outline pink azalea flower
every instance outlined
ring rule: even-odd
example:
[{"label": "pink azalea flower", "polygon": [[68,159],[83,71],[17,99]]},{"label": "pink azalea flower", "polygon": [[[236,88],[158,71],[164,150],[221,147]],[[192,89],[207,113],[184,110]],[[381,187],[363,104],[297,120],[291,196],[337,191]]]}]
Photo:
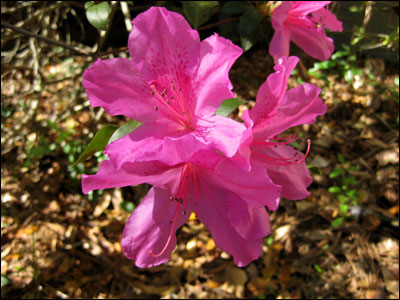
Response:
[{"label": "pink azalea flower", "polygon": [[326,36],[325,29],[342,32],[342,23],[328,10],[324,7],[333,1],[282,1],[282,4],[273,10],[272,21],[272,25],[275,31],[274,35],[270,43],[269,51],[275,60],[280,57],[289,55],[289,43],[292,41],[310,56],[320,60],[325,60],[330,58],[334,50],[334,44],[332,39]]},{"label": "pink azalea flower", "polygon": [[232,86],[228,77],[228,71],[242,50],[227,40],[215,34],[200,43],[197,31],[192,30],[182,16],[162,8],[151,8],[133,20],[134,27],[129,39],[129,47],[132,59],[119,59],[99,60],[85,72],[83,83],[93,106],[101,106],[112,115],[124,115],[144,123],[138,129],[107,146],[105,152],[110,159],[102,162],[96,175],[82,175],[82,188],[84,193],[94,190],[148,183],[154,186],[131,215],[125,227],[121,243],[124,254],[135,262],[138,267],[150,267],[166,262],[176,244],[175,232],[187,219],[193,210],[210,230],[217,246],[231,254],[238,265],[242,267],[258,257],[261,251],[262,238],[269,233],[269,221],[265,206],[272,210],[277,208],[281,189],[268,178],[265,168],[256,164],[249,170],[242,170],[235,161],[228,159],[238,151],[245,126],[228,118],[214,115],[222,100],[233,97]]},{"label": "pink azalea flower", "polygon": [[295,141],[298,137],[294,136],[283,138],[277,136],[288,128],[304,124],[313,124],[317,116],[325,114],[326,106],[318,96],[321,90],[313,84],[302,84],[290,90],[286,90],[289,77],[299,60],[296,56],[278,58],[278,64],[274,67],[275,73],[271,74],[261,86],[256,97],[256,104],[250,111],[246,110],[242,117],[248,129],[244,134],[242,140],[242,146],[239,151],[253,166],[255,162],[265,164],[268,175],[274,183],[282,187],[282,196],[288,199],[295,200],[306,198],[309,194],[307,188],[312,182],[312,178],[305,164],[305,159],[310,149],[310,141],[308,140],[308,146],[305,156],[287,144]]},{"label": "pink azalea flower", "polygon": [[132,157],[132,150],[140,149],[142,156],[150,156],[153,160],[158,152],[153,148],[152,141],[168,136],[178,139],[187,135],[196,136],[195,142],[202,143],[213,147],[228,157],[233,156],[236,152],[240,142],[238,137],[244,129],[244,127],[230,119],[214,115],[223,100],[234,97],[228,73],[235,60],[241,55],[242,49],[231,42],[215,34],[200,42],[198,31],[192,29],[183,16],[160,7],[153,7],[133,19],[133,29],[129,36],[128,46],[132,59],[118,58],[102,60],[98,59],[83,75],[83,84],[86,89],[90,103],[94,106],[102,106],[110,115],[122,115],[143,123],[140,129],[123,138],[107,149],[119,148],[120,153],[114,152],[119,156],[119,160],[113,160],[120,166],[124,160],[132,161],[140,157]]},{"label": "pink azalea flower", "polygon": [[118,169],[111,160],[103,161],[96,175],[83,175],[82,186],[84,193],[92,190],[140,184],[144,182],[154,185],[147,195],[133,212],[124,228],[121,244],[125,257],[134,260],[137,267],[150,267],[165,263],[176,245],[176,230],[186,222],[191,212],[195,212],[200,221],[208,227],[217,246],[233,256],[235,263],[239,266],[244,266],[260,256],[262,248],[262,239],[270,233],[268,216],[265,206],[274,211],[278,206],[281,189],[268,178],[265,168],[260,164],[253,164],[251,171],[244,171],[238,167],[234,161],[218,154],[213,149],[190,152],[180,152],[186,141],[173,141],[167,138],[161,151],[175,157],[180,163],[169,165],[161,161],[126,162]]}]

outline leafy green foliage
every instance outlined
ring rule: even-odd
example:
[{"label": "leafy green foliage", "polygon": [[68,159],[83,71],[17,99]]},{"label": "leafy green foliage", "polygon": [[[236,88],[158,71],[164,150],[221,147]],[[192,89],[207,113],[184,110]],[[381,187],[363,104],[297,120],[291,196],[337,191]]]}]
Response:
[{"label": "leafy green foliage", "polygon": [[227,1],[223,6],[221,9],[221,12],[225,14],[233,15],[243,13],[249,6],[246,2],[242,1]]},{"label": "leafy green foliage", "polygon": [[182,1],[184,11],[185,15],[193,27],[196,28],[201,25],[208,21],[218,10],[218,5],[219,5],[218,1]]},{"label": "leafy green foliage", "polygon": [[343,155],[339,153],[337,157],[340,165],[335,166],[334,170],[329,174],[329,178],[334,179],[338,179],[338,185],[332,186],[328,188],[329,192],[336,195],[339,202],[339,209],[340,217],[335,219],[331,222],[332,227],[337,227],[341,225],[345,219],[347,215],[348,210],[351,205],[356,205],[358,202],[358,191],[352,186],[356,186],[358,183],[357,179],[349,174],[349,171],[353,171],[358,169],[357,166],[350,165],[350,162],[346,161]]},{"label": "leafy green foliage", "polygon": [[108,142],[109,143],[110,143],[132,132],[133,131],[143,123],[141,123],[135,120],[130,120],[115,131],[110,138]]},{"label": "leafy green foliage", "polygon": [[86,15],[89,22],[92,25],[97,29],[106,30],[107,27],[108,17],[110,13],[110,7],[108,3],[109,2],[104,1],[96,4],[94,1],[90,1],[85,3]]},{"label": "leafy green foliage", "polygon": [[233,99],[228,99],[223,101],[223,102],[216,112],[216,114],[223,116],[227,116],[231,113],[242,104],[246,102],[245,100],[238,98],[231,98]]}]

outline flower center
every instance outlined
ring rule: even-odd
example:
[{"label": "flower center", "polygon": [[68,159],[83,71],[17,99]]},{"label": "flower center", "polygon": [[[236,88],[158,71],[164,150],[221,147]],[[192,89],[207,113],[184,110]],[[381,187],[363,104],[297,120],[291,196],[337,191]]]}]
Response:
[{"label": "flower center", "polygon": [[186,163],[183,167],[181,173],[179,184],[176,193],[169,198],[171,202],[176,201],[176,206],[173,218],[169,223],[171,227],[169,233],[167,240],[162,250],[158,254],[154,254],[152,249],[148,253],[154,257],[158,257],[162,255],[166,250],[176,229],[176,224],[179,212],[183,205],[183,209],[182,213],[185,215],[188,213],[187,210],[189,199],[189,195],[190,183],[193,182],[193,184],[195,195],[195,206],[196,214],[198,215],[197,211],[198,203],[198,189],[197,176],[195,168],[191,163]]},{"label": "flower center", "polygon": [[154,110],[159,112],[169,119],[179,124],[184,128],[194,130],[192,123],[192,114],[187,102],[185,101],[182,89],[176,86],[173,80],[170,80],[170,85],[168,89],[166,88],[162,89],[159,84],[155,83],[151,84],[150,87],[152,96],[156,99],[156,105],[154,106]]},{"label": "flower center", "polygon": [[299,153],[297,152],[291,157],[286,158],[272,157],[258,152],[255,150],[262,148],[276,148],[279,146],[285,145],[293,142],[297,140],[297,135],[293,135],[287,138],[274,138],[267,141],[262,141],[254,140],[251,145],[252,154],[254,155],[254,158],[262,162],[278,166],[286,166],[298,164],[304,161],[307,156],[308,156],[310,148],[311,142],[309,138],[307,141],[307,149],[305,155],[299,158]]}]

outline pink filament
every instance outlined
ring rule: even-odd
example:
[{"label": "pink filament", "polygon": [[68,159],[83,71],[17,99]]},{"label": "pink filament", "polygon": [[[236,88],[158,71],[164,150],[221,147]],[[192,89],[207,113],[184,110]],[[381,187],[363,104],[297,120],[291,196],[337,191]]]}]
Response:
[{"label": "pink filament", "polygon": [[198,192],[197,177],[194,170],[193,166],[188,162],[182,169],[178,188],[176,196],[171,198],[177,200],[176,208],[174,214],[172,225],[166,242],[163,248],[158,254],[154,254],[152,249],[148,253],[154,257],[158,257],[164,254],[173,236],[176,225],[179,209],[184,202],[184,208],[183,213],[186,214],[188,203],[188,199],[190,180],[193,175],[193,180],[195,189],[196,199],[196,204],[198,201]]},{"label": "pink filament", "polygon": [[297,160],[294,159],[295,155],[293,158],[281,158],[269,157],[269,156],[252,151],[252,154],[260,161],[279,166],[286,166],[298,164],[304,161],[308,154],[310,149],[311,142],[308,138],[307,142],[308,146],[307,147],[306,153],[304,155],[301,159]]}]

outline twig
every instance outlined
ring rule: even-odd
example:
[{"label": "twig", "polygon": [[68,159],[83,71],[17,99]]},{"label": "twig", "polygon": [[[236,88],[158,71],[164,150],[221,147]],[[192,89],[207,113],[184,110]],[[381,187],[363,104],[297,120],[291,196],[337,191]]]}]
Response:
[{"label": "twig", "polygon": [[197,28],[198,31],[200,31],[212,28],[216,26],[217,26],[227,23],[235,21],[240,19],[240,17],[234,17],[227,19],[216,23],[204,26]]},{"label": "twig", "polygon": [[64,43],[49,39],[45,37],[25,30],[3,22],[1,22],[1,26],[12,30],[20,33],[27,36],[33,37],[37,39],[42,40],[50,44],[53,44],[73,51],[82,56],[94,56],[94,54],[84,52],[72,46],[68,45]]}]

